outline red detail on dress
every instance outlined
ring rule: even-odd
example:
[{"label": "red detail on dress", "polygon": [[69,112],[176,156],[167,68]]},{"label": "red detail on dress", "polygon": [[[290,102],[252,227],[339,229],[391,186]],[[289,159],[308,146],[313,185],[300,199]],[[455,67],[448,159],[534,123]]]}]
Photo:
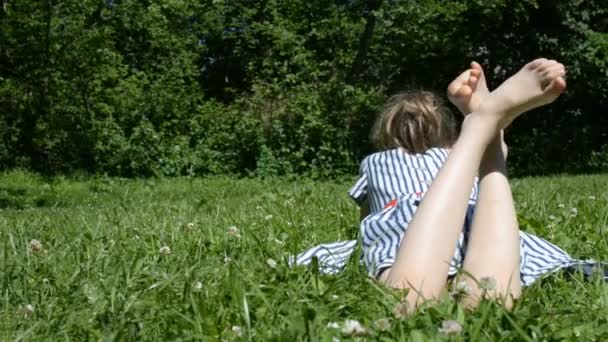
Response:
[{"label": "red detail on dress", "polygon": [[397,203],[397,199],[394,199],[390,201],[384,208],[385,209],[394,207]]}]

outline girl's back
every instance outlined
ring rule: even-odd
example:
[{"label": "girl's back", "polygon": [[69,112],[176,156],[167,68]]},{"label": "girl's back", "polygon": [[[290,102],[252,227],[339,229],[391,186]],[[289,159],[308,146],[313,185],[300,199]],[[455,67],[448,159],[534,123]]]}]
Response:
[{"label": "girl's back", "polygon": [[[368,200],[370,212],[375,213],[380,211],[393,200],[404,196],[415,195],[422,196],[428,189],[448,155],[449,149],[436,147],[429,149],[422,153],[410,154],[400,148],[387,150],[375,153],[367,157],[362,161],[360,169],[360,177],[355,185],[348,193],[360,204],[366,199]],[[471,194],[471,200],[476,200],[476,191],[477,183]]]}]

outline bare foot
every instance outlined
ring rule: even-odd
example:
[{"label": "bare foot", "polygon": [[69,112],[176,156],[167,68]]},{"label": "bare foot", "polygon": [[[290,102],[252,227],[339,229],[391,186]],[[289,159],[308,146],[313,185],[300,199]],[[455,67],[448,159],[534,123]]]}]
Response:
[{"label": "bare foot", "polygon": [[482,103],[478,111],[482,115],[492,115],[497,121],[498,129],[502,129],[506,127],[517,117],[523,113],[530,110],[553,102],[566,88],[566,83],[564,79],[566,72],[563,65],[554,60],[549,60],[542,58],[533,61],[527,64],[519,71],[508,79],[488,96],[487,100]]},{"label": "bare foot", "polygon": [[450,83],[447,90],[447,94],[450,101],[453,104],[458,108],[463,115],[466,115],[478,109],[481,104],[486,98],[490,94],[486,82],[483,70],[480,64],[476,62],[472,62],[470,68],[462,73]]}]

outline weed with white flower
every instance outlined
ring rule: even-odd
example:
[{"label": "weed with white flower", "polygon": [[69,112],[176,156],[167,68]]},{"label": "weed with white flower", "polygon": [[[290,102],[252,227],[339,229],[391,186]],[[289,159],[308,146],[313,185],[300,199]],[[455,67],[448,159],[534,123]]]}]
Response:
[{"label": "weed with white flower", "polygon": [[277,263],[274,259],[270,258],[266,260],[266,263],[270,268],[275,269],[277,267]]},{"label": "weed with white flower", "polygon": [[240,231],[236,226],[229,226],[227,230],[227,234],[231,237],[236,239],[240,239],[241,238]]},{"label": "weed with white flower", "polygon": [[391,326],[390,321],[388,318],[380,318],[374,322],[374,326],[376,330],[384,332],[389,330]]},{"label": "weed with white flower", "polygon": [[488,291],[494,290],[496,287],[496,282],[495,278],[491,277],[483,277],[479,280],[478,284],[479,288]]},{"label": "weed with white flower", "polygon": [[32,239],[30,242],[29,246],[32,251],[32,252],[37,253],[41,251],[42,251],[43,247],[42,243],[38,240],[36,239]]},{"label": "weed with white flower", "polygon": [[446,320],[442,322],[441,328],[439,328],[439,332],[445,335],[452,336],[459,335],[462,331],[463,330],[462,326],[458,321],[452,320]]},{"label": "weed with white flower", "polygon": [[360,336],[365,335],[367,334],[367,330],[359,321],[355,320],[346,320],[343,325],[341,330],[344,335],[355,336]]}]

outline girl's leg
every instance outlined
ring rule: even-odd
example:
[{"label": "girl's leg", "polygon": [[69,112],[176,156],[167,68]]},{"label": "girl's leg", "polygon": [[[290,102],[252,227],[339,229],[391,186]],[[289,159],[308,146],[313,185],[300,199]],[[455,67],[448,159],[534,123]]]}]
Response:
[{"label": "girl's leg", "polygon": [[500,86],[482,105],[480,109],[465,118],[461,133],[450,154],[419,207],[400,245],[394,265],[382,274],[381,280],[393,287],[410,289],[407,299],[412,306],[418,304],[420,298],[437,298],[445,287],[449,266],[462,226],[467,208],[471,188],[487,147],[498,133],[520,114],[528,110],[553,101],[565,88],[563,65],[556,62],[540,59],[530,63]]},{"label": "girl's leg", "polygon": [[485,277],[493,278],[496,282],[496,288],[488,293],[492,296],[504,297],[506,306],[511,306],[512,299],[516,298],[521,294],[520,271],[520,251],[519,230],[510,187],[506,174],[506,159],[503,153],[502,145],[502,138],[499,133],[493,140],[488,147],[482,159],[479,173],[480,181],[479,194],[464,262],[462,278],[468,283],[473,291],[470,297],[466,299],[470,306],[475,306],[483,294],[484,289],[479,288],[477,281]]},{"label": "girl's leg", "polygon": [[[519,231],[512,196],[506,174],[506,159],[507,149],[502,138],[502,131],[488,147],[482,159],[479,172],[481,187],[467,252],[467,256],[464,262],[464,275],[474,277],[465,279],[473,290],[472,296],[467,298],[468,304],[475,305],[482,294],[483,289],[479,289],[476,282],[485,277],[490,277],[496,280],[497,289],[490,294],[506,297],[509,306],[512,298],[516,298],[521,292],[521,284],[519,280],[520,252]],[[458,107],[462,114],[466,115],[478,109],[489,94],[482,67],[478,63],[473,62],[470,69],[464,72],[451,83],[448,88],[448,96],[451,102]]]}]

